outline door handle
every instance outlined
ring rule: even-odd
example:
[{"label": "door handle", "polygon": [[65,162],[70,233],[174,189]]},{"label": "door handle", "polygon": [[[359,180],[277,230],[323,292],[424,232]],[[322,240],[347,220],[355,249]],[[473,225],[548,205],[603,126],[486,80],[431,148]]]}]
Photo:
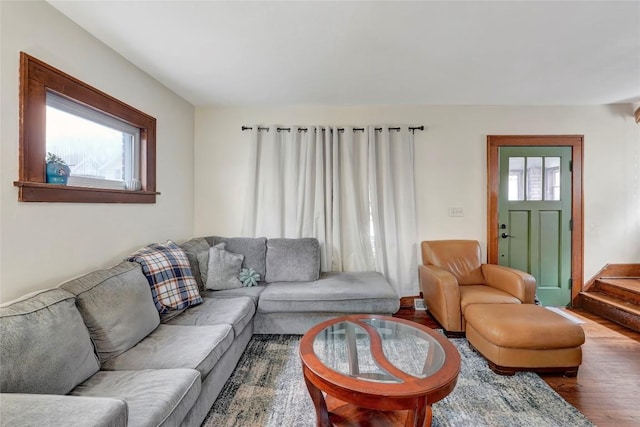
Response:
[{"label": "door handle", "polygon": [[503,232],[501,235],[501,236],[503,239],[508,238],[515,237],[513,236],[512,236]]}]

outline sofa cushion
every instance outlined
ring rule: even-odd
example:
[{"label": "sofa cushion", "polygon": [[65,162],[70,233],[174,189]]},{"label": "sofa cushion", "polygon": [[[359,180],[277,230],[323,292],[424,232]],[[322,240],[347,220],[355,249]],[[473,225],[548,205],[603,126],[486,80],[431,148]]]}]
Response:
[{"label": "sofa cushion", "polygon": [[2,371],[0,378],[0,392],[12,393],[67,394],[76,386],[98,371],[99,365],[88,331],[75,304],[75,299],[73,295],[61,289],[52,289],[27,295],[18,300],[0,305],[0,364]]},{"label": "sofa cushion", "polygon": [[203,273],[204,288],[211,290],[219,290],[239,288],[243,286],[238,277],[244,259],[244,255],[231,252],[225,250],[225,244],[221,243],[212,247],[209,251],[200,253],[197,258]]},{"label": "sofa cushion", "polygon": [[189,261],[191,267],[192,273],[198,285],[199,289],[204,289],[204,285],[201,274],[199,264],[197,258],[198,253],[202,252],[206,252],[209,250],[210,246],[206,239],[202,237],[192,239],[179,245],[185,252]]},{"label": "sofa cushion", "polygon": [[264,279],[266,271],[266,238],[250,238],[240,237],[230,238],[215,236],[205,237],[210,245],[214,246],[220,243],[225,243],[226,250],[237,254],[241,254],[245,256],[242,266],[244,268],[253,268]]},{"label": "sofa cushion", "polygon": [[108,361],[102,366],[102,370],[128,370],[185,368],[198,370],[204,379],[233,342],[234,334],[231,325],[193,326],[171,325],[161,324],[156,330],[128,351]]},{"label": "sofa cushion", "polygon": [[248,297],[239,297],[231,299],[226,299],[203,298],[203,303],[186,311],[180,315],[167,322],[167,324],[174,325],[186,325],[197,326],[208,325],[231,324],[234,330],[235,336],[238,336],[252,319],[256,310],[254,301]]},{"label": "sofa cushion", "polygon": [[210,298],[223,299],[241,297],[246,296],[251,298],[257,307],[259,297],[262,292],[266,289],[266,285],[259,285],[252,287],[245,287],[233,289],[218,291],[214,291],[206,290],[201,293],[202,299]]},{"label": "sofa cushion", "polygon": [[159,314],[155,307],[149,285],[138,263],[123,262],[111,268],[96,271],[65,283],[59,287],[76,295],[76,303],[90,334],[101,362],[102,363],[122,353],[135,345],[157,327],[160,322]]},{"label": "sofa cushion", "polygon": [[399,298],[389,283],[380,273],[372,272],[334,272],[330,273],[322,273],[320,280],[309,282],[277,282],[269,284],[259,297],[258,311],[264,313],[324,312],[333,313],[395,313],[399,308]]},{"label": "sofa cushion", "polygon": [[74,389],[71,394],[75,396],[110,397],[124,400],[128,407],[128,426],[179,426],[196,401],[201,391],[200,375],[197,371],[189,369],[163,369],[161,370],[114,371],[101,371]]},{"label": "sofa cushion", "polygon": [[5,393],[0,393],[0,400],[1,415],[0,426],[31,426],[68,427],[72,419],[74,425],[81,426],[104,427],[127,427],[128,410],[127,405],[123,400],[103,397],[81,397],[64,395]]},{"label": "sofa cushion", "polygon": [[314,238],[300,238],[298,239],[269,239],[267,243],[266,266],[266,273],[265,280],[269,283],[273,282],[286,281],[298,282],[301,281],[313,281],[319,279],[320,267],[320,246],[318,240]]},{"label": "sofa cushion", "polygon": [[[205,251],[199,252],[196,256],[197,263],[199,267],[200,275],[200,280],[202,284],[201,291],[206,290],[206,285],[208,273],[209,254],[211,247]],[[225,244],[222,244],[214,246],[218,248]]]},{"label": "sofa cushion", "polygon": [[135,252],[126,260],[137,262],[142,266],[142,270],[149,283],[157,310],[161,313],[165,313],[171,310],[182,309],[201,302],[197,283],[192,273],[189,261],[185,252],[173,242],[169,241],[165,244],[151,244]]}]

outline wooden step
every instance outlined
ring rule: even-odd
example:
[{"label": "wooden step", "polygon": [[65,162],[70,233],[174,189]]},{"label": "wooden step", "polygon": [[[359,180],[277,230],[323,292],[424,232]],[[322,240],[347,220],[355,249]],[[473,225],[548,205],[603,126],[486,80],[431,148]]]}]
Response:
[{"label": "wooden step", "polygon": [[589,312],[593,313],[636,331],[640,332],[640,305],[617,297],[613,295],[597,292],[581,292],[582,307]]},{"label": "wooden step", "polygon": [[638,305],[640,305],[640,278],[599,278],[594,282],[594,286],[589,291],[595,292],[613,296],[622,300]]}]

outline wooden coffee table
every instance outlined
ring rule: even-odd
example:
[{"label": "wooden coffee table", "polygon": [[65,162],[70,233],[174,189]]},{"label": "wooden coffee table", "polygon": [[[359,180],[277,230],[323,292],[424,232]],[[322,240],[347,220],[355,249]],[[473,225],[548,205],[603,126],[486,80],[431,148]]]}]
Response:
[{"label": "wooden coffee table", "polygon": [[444,336],[431,329],[413,322],[387,316],[367,315],[352,315],[329,320],[315,326],[303,336],[300,345],[300,353],[305,381],[316,409],[317,425],[323,427],[343,424],[348,425],[360,424],[377,425],[381,421],[393,424],[401,423],[407,426],[430,426],[432,417],[431,405],[448,395],[455,386],[460,368],[460,356],[457,350]]}]

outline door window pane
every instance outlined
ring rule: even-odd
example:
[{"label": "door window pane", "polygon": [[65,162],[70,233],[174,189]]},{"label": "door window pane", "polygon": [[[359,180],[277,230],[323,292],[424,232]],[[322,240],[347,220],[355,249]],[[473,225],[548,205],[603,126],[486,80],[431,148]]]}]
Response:
[{"label": "door window pane", "polygon": [[543,183],[542,172],[542,157],[527,157],[526,160],[527,173],[526,180],[526,187],[527,191],[526,196],[526,200],[537,201],[542,200],[542,188]]},{"label": "door window pane", "polygon": [[555,201],[560,201],[560,157],[545,157],[544,162],[545,172],[544,176],[545,182],[545,189],[544,200]]},{"label": "door window pane", "polygon": [[524,167],[525,161],[524,157],[509,157],[509,165],[508,188],[508,201],[520,201],[524,200]]}]

